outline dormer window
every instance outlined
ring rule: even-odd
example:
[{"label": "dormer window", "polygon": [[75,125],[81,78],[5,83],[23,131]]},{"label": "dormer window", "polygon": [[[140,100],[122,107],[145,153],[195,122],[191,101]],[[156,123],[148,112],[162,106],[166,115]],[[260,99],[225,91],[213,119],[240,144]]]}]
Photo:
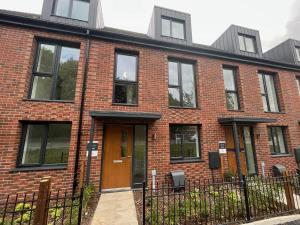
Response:
[{"label": "dormer window", "polygon": [[300,61],[300,47],[296,47],[296,50],[297,60]]},{"label": "dormer window", "polygon": [[255,37],[242,34],[240,34],[238,35],[240,50],[243,51],[252,53],[256,53],[256,44]]},{"label": "dormer window", "polygon": [[168,18],[163,17],[162,20],[162,36],[163,36],[180,39],[184,40],[185,38],[185,26],[184,22],[179,20]]},{"label": "dormer window", "polygon": [[56,0],[54,6],[54,15],[62,17],[65,17],[77,20],[84,21],[88,22],[89,13],[90,1],[88,0]]}]

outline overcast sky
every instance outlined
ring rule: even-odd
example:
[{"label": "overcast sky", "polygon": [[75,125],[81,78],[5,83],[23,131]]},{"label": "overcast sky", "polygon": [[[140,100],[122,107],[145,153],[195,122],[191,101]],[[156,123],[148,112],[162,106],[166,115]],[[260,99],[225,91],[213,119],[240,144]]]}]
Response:
[{"label": "overcast sky", "polygon": [[[210,45],[232,24],[253,28],[259,30],[264,51],[269,49],[288,38],[300,39],[300,0],[102,0],[102,6],[105,26],[128,30],[137,32],[146,33],[154,5],[161,6],[189,13],[192,15],[192,21],[193,41],[202,44]],[[0,8],[4,9],[41,14],[43,0],[0,0]]]}]

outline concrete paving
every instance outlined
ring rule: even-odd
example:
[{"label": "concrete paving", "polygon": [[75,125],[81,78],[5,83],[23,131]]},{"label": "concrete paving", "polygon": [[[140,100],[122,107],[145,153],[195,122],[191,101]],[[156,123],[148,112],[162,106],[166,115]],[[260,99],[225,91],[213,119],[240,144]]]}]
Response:
[{"label": "concrete paving", "polygon": [[102,193],[94,215],[92,221],[91,225],[138,225],[135,205],[132,191],[126,191],[124,192],[106,193]]},{"label": "concrete paving", "polygon": [[287,224],[296,225],[296,224],[300,225],[300,215],[292,215],[288,216],[277,217],[269,219],[254,222],[250,223],[247,223],[247,225],[276,225]]}]

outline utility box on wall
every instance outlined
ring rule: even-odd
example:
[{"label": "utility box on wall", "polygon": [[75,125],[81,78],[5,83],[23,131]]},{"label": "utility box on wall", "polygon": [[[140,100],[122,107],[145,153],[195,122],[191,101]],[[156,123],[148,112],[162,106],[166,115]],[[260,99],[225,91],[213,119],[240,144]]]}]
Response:
[{"label": "utility box on wall", "polygon": [[220,169],[221,165],[220,157],[219,156],[219,152],[209,152],[209,168],[213,170]]}]

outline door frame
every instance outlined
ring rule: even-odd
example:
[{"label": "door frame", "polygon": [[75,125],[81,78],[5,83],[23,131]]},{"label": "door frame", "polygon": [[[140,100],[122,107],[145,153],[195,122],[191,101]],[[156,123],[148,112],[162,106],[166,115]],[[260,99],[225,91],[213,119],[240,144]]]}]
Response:
[{"label": "door frame", "polygon": [[107,136],[107,126],[112,125],[117,125],[132,126],[132,131],[133,129],[132,136],[132,147],[131,174],[132,175],[131,178],[130,184],[131,184],[130,188],[133,189],[134,189],[134,164],[135,148],[135,144],[134,146],[135,140],[135,126],[137,125],[141,125],[146,126],[146,138],[145,165],[145,182],[147,186],[148,162],[148,124],[144,123],[117,123],[109,122],[107,123],[103,123],[102,145],[101,152],[101,164],[100,169],[101,169],[100,173],[99,186],[99,192],[101,192],[102,188],[103,174],[103,170],[105,154],[104,155],[105,140]]}]

